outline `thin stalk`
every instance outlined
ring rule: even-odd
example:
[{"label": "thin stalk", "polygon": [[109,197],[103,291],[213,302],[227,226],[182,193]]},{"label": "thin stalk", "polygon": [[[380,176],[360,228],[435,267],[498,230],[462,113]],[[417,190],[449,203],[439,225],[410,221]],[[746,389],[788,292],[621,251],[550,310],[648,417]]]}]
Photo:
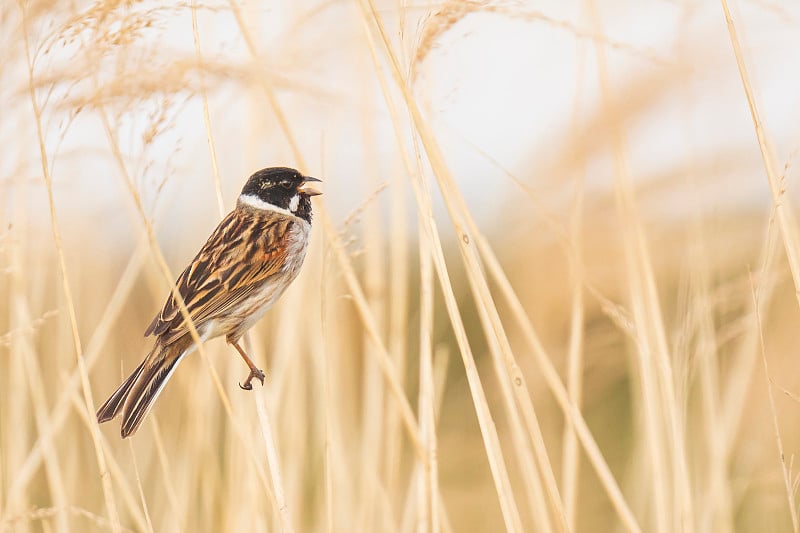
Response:
[{"label": "thin stalk", "polygon": [[727,0],[720,0],[723,10],[731,42],[751,116],[775,209],[776,220],[780,229],[795,289],[795,296],[800,306],[800,241],[797,236],[797,224],[785,194],[785,185],[783,177],[776,172],[768,138],[762,123],[754,96],[734,22],[729,9]]},{"label": "thin stalk", "polygon": [[437,446],[434,406],[436,402],[433,373],[432,341],[434,320],[433,267],[425,232],[421,228],[425,225],[421,221],[419,234],[420,242],[419,250],[420,258],[420,343],[419,368],[419,396],[418,405],[421,434],[428,458],[424,463],[424,475],[419,479],[417,533],[439,533],[440,528],[437,495],[438,473],[436,452]]},{"label": "thin stalk", "polygon": [[255,394],[256,406],[260,427],[263,434],[264,442],[272,444],[266,446],[266,452],[268,465],[273,483],[273,488],[281,519],[282,532],[291,533],[294,531],[285,497],[279,459],[277,452],[274,446],[274,439],[263,394]]},{"label": "thin stalk", "polygon": [[191,11],[193,40],[196,58],[203,111],[203,116],[210,158],[211,159],[213,180],[217,203],[219,216],[223,217],[225,213],[225,209],[221,183],[215,147],[214,139],[212,134],[207,92],[205,81],[205,74],[200,46],[199,33],[197,18],[197,9],[196,0],[191,0]]},{"label": "thin stalk", "polygon": [[487,336],[493,357],[505,364],[505,371],[498,374],[502,387],[504,379],[509,384],[513,383],[513,392],[533,446],[534,456],[544,483],[545,493],[558,530],[566,530],[566,521],[561,500],[528,389],[526,381],[515,360],[485,279],[482,275],[480,263],[467,226],[472,222],[468,212],[463,206],[452,178],[433,135],[423,118],[404,78],[380,17],[372,0],[362,3],[362,9],[375,23],[386,53],[390,60],[393,76],[403,95],[407,107],[433,169],[458,238],[459,247],[482,323]]},{"label": "thin stalk", "polygon": [[[34,64],[30,50],[27,10],[24,4],[20,2],[28,73],[28,91],[35,120],[41,167],[47,191],[51,228],[55,241],[61,276],[61,286],[66,301],[72,336],[72,341],[80,377],[84,403],[83,407],[89,415],[94,415],[94,404],[78,330],[77,319],[65,258],[61,233],[56,212],[52,181],[45,144],[40,108],[37,102],[34,86]],[[89,427],[96,458],[101,475],[101,482],[107,510],[113,531],[118,533],[122,530],[114,494],[107,472],[106,459],[100,436],[99,428],[96,424]]]},{"label": "thin stalk", "polygon": [[[411,181],[420,214],[420,221],[432,254],[437,275],[445,297],[446,306],[463,361],[487,456],[507,529],[514,531],[522,527],[517,507],[511,489],[507,471],[497,435],[481,382],[451,285],[438,232],[432,216],[429,197],[420,177]],[[388,93],[388,88],[377,62],[377,57],[372,39],[367,38],[384,95],[392,116],[398,142],[401,138],[397,114]],[[418,154],[416,171],[412,166],[405,152],[400,150],[409,176],[421,175]],[[525,481],[539,482],[535,475],[533,480],[530,476],[525,476]],[[368,37],[370,32],[365,15],[364,22]],[[520,461],[525,461],[527,456],[523,455]]]},{"label": "thin stalk", "polygon": [[[654,486],[655,529],[665,533],[675,528],[690,532],[693,513],[685,445],[683,422],[675,388],[674,375],[653,271],[646,239],[636,205],[634,189],[628,167],[626,141],[617,111],[617,103],[612,99],[608,68],[604,46],[595,45],[602,99],[605,107],[609,109],[613,127],[613,141],[615,168],[615,200],[624,230],[625,255],[629,281],[631,303],[637,332],[637,359],[641,372],[645,430],[647,434],[646,445],[651,464],[653,478],[664,481]],[[588,5],[597,31],[603,31],[594,0],[589,0]]]},{"label": "thin stalk", "polygon": [[[579,168],[580,175],[576,182],[570,220],[569,243],[568,255],[570,288],[572,295],[567,360],[567,387],[571,403],[580,409],[582,401],[583,374],[584,324],[584,300],[583,229],[584,190],[585,184],[585,169]],[[566,418],[564,428],[562,443],[562,456],[561,489],[568,530],[575,531],[577,519],[577,511],[580,457],[580,450],[577,436],[570,421]],[[586,45],[582,40],[578,46],[576,92],[572,109],[571,129],[574,133],[578,131],[582,111],[581,100],[583,92],[586,57]]]},{"label": "thin stalk", "polygon": [[776,445],[779,456],[781,471],[782,476],[794,533],[800,532],[800,524],[798,520],[798,514],[795,502],[794,491],[790,471],[786,464],[783,443],[778,422],[773,390],[766,353],[763,331],[757,298],[757,293],[751,277],[751,289],[755,312],[755,318],[759,332],[760,351],[764,372],[767,389],[772,424],[775,435]]}]

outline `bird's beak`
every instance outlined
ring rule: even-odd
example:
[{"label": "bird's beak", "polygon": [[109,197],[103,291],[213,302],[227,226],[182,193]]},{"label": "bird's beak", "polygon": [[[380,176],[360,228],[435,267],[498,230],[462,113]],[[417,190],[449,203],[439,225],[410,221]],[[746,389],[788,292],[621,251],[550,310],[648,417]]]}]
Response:
[{"label": "bird's beak", "polygon": [[[299,192],[303,194],[309,196],[313,196],[320,195],[323,193],[312,187],[304,187],[299,189]],[[322,180],[312,177],[308,176],[304,176],[302,184],[309,182],[321,182]]]}]

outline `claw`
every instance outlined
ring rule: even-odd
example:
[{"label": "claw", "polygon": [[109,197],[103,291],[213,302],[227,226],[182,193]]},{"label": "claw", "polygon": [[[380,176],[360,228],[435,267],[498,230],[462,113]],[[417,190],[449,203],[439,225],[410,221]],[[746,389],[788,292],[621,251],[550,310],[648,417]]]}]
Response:
[{"label": "claw", "polygon": [[261,370],[257,368],[252,368],[244,384],[239,383],[240,388],[244,390],[252,390],[252,386],[251,381],[255,378],[259,380],[262,386],[264,385],[265,377],[265,373]]}]

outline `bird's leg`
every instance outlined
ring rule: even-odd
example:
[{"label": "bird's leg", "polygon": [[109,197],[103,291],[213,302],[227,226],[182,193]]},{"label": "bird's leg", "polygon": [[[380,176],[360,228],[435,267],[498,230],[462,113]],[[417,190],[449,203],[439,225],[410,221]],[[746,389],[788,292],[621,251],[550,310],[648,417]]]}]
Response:
[{"label": "bird's leg", "polygon": [[265,373],[255,366],[253,362],[239,345],[237,341],[228,340],[229,343],[234,346],[248,366],[250,370],[250,372],[244,384],[239,384],[240,388],[247,390],[251,390],[252,388],[251,382],[253,378],[257,378],[263,386],[265,378]]}]

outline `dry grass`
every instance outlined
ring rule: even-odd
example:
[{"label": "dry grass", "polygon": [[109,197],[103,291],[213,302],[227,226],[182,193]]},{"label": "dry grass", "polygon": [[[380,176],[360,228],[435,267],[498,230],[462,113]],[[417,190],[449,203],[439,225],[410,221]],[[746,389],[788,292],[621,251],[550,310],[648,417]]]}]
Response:
[{"label": "dry grass", "polygon": [[[626,41],[607,28],[620,3],[575,2],[573,18],[553,6],[480,0],[427,5],[361,0],[300,6],[290,3],[189,2],[162,7],[148,2],[63,3],[19,0],[0,5],[0,40],[8,59],[0,64],[2,158],[0,188],[0,530],[21,531],[656,531],[797,531],[798,374],[796,368],[800,244],[792,197],[793,146],[763,122],[756,76],[760,57],[740,39],[752,11],[797,25],[796,8],[764,2],[732,15],[725,0],[711,15],[720,29],[679,36],[670,50]],[[183,364],[136,437],[121,442],[116,423],[97,426],[93,411],[149,348],[141,333],[180,269],[231,204],[248,171],[272,164],[289,164],[325,179],[325,196],[316,204],[312,247],[301,277],[245,341],[268,375],[267,385],[245,394],[235,385],[245,370],[223,341],[211,341]],[[452,48],[469,39],[476,22],[526,24],[529,30],[574,43],[575,85],[562,128],[522,154],[524,172],[507,170],[490,149],[442,126],[431,86]],[[678,101],[690,123],[701,86],[711,83],[712,99],[731,80],[744,82],[725,112],[741,116],[746,141],[717,127],[715,143],[672,140],[675,155],[648,166],[640,155],[662,141],[642,129],[668,130],[664,103]],[[476,187],[458,161],[476,154],[496,172]],[[737,203],[736,192],[745,180],[764,196]],[[697,8],[669,3],[682,20],[696,20]],[[500,195],[504,209],[487,217],[483,203]],[[620,74],[625,60],[641,67]]]}]

